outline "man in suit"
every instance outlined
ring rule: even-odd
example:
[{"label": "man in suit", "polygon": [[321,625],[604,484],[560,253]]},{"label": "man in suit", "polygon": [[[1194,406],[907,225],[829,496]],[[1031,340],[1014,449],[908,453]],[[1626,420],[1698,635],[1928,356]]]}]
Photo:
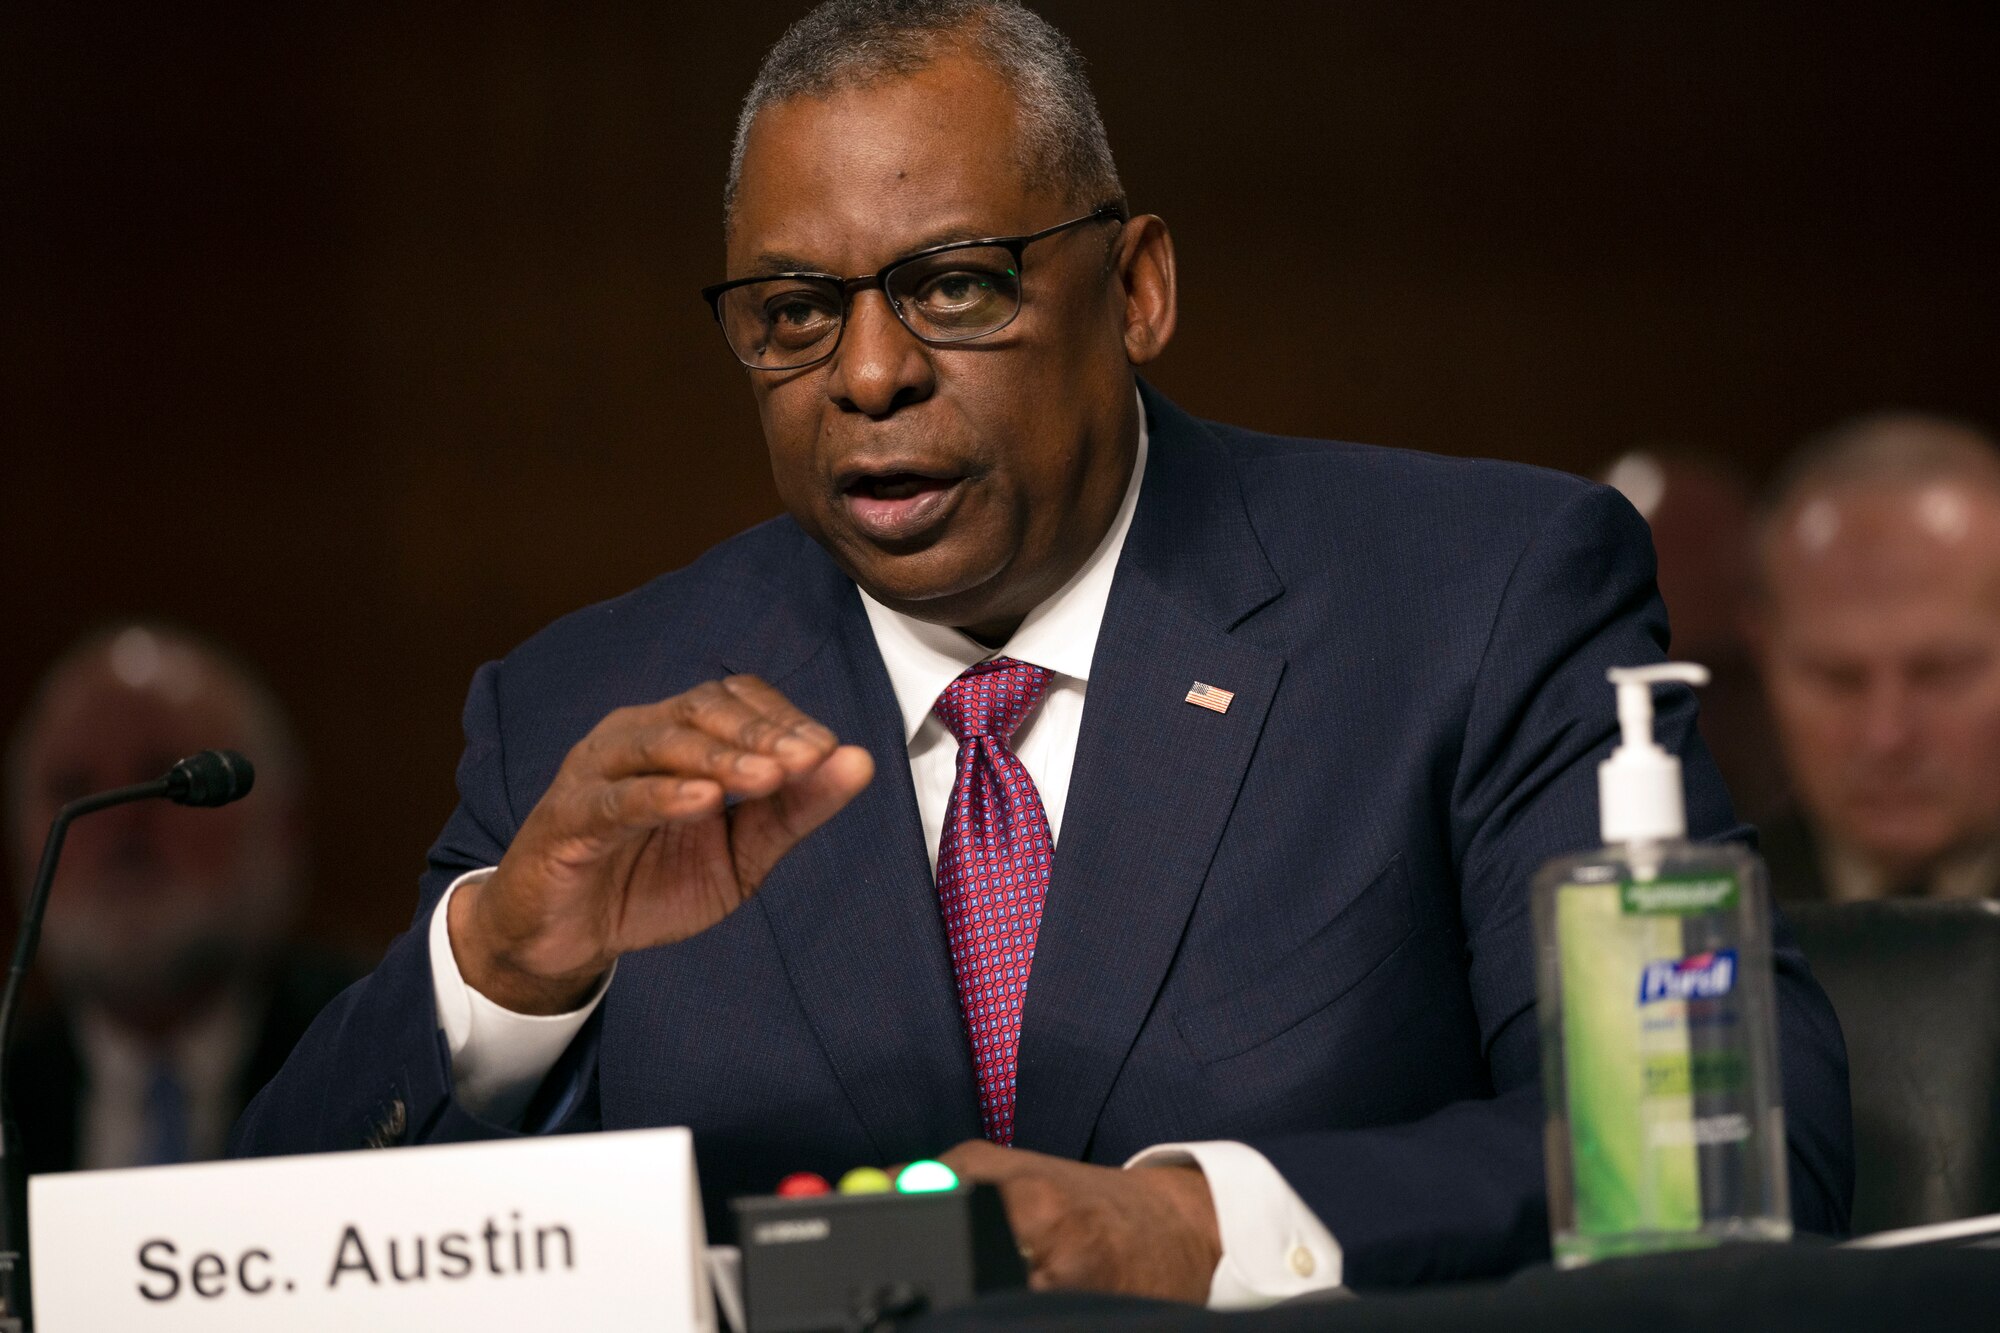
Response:
[{"label": "man in suit", "polygon": [[[1614,730],[1606,666],[1659,658],[1665,633],[1641,521],[1613,491],[1535,470],[1269,437],[1197,421],[1136,380],[1175,329],[1175,255],[1161,219],[1129,216],[1079,58],[1057,32],[1013,3],[835,0],[800,21],[768,55],[742,115],[727,204],[727,281],[708,293],[757,401],[787,514],[629,595],[565,619],[474,678],[457,810],[434,849],[414,929],[320,1022],[238,1130],[247,1153],[350,1147],[383,1136],[423,1143],[535,1130],[690,1125],[712,1223],[730,1195],[768,1192],[782,1174],[949,1154],[966,1175],[998,1181],[1037,1286],[1096,1286],[1234,1306],[1325,1287],[1501,1272],[1547,1252],[1528,878],[1544,859],[1597,841],[1594,768]],[[1779,962],[1797,1217],[1810,1230],[1842,1228],[1851,1175],[1839,1030],[1795,950]],[[1694,828],[1719,836],[1732,822],[1684,691],[1663,697],[1663,736],[1689,756]],[[1309,338],[1318,311],[1287,308],[1281,273],[1261,297]]]},{"label": "man in suit", "polygon": [[1774,887],[1782,898],[1846,901],[1884,897],[1988,897],[2000,892],[2000,451],[1980,432],[1952,420],[1892,412],[1851,421],[1802,447],[1781,475],[1760,523],[1758,591],[1749,621],[1799,806],[1764,830]]},{"label": "man in suit", "polygon": [[258,757],[258,784],[252,798],[223,810],[197,811],[154,801],[95,814],[73,827],[47,912],[42,954],[58,1002],[24,1027],[10,1059],[10,1084],[29,1172],[156,1164],[217,1157],[242,1107],[279,1068],[320,1007],[353,979],[354,970],[303,957],[286,943],[303,876],[300,768],[289,725],[271,692],[230,655],[189,633],[154,625],[125,623],[91,635],[62,655],[45,675],[7,753],[6,801],[15,884],[27,890],[49,821],[59,806],[79,795],[155,778],[179,757],[212,746],[236,747]]}]

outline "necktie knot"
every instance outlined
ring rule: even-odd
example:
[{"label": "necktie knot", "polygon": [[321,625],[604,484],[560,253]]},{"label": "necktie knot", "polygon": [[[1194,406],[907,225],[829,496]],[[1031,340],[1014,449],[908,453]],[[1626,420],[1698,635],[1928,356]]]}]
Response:
[{"label": "necktie knot", "polygon": [[976,739],[991,737],[1006,745],[1046,690],[1051,673],[1047,669],[1002,656],[972,665],[941,693],[933,711],[961,745]]}]

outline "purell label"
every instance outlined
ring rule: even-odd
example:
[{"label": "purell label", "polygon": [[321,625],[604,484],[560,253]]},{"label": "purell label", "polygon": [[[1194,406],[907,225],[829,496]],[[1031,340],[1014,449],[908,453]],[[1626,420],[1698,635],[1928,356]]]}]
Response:
[{"label": "purell label", "polygon": [[1732,992],[1737,970],[1737,954],[1734,949],[1707,952],[1676,960],[1660,960],[1647,963],[1641,973],[1638,1000],[1641,1007],[1657,1002],[1718,999]]}]

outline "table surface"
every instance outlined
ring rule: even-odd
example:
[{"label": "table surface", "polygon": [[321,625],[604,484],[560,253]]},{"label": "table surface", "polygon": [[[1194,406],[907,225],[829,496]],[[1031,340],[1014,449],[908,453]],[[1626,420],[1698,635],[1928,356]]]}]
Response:
[{"label": "table surface", "polygon": [[1746,1246],[1610,1261],[1567,1273],[1536,1267],[1504,1281],[1461,1284],[1230,1314],[1107,1296],[1011,1293],[900,1325],[908,1333],[1115,1333],[1161,1330],[1176,1333],[1418,1333],[1566,1330],[1643,1333],[1842,1333],[1846,1330],[1920,1330],[1924,1333],[2000,1330],[2000,1248],[1936,1247],[1861,1252],[1808,1245]]}]

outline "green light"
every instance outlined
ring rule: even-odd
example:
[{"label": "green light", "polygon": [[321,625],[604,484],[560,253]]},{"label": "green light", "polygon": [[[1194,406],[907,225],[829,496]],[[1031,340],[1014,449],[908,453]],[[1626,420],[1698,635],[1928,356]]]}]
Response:
[{"label": "green light", "polygon": [[892,1183],[886,1173],[874,1167],[857,1167],[844,1174],[838,1182],[837,1192],[841,1194],[867,1194],[891,1192]]},{"label": "green light", "polygon": [[906,1166],[897,1177],[895,1185],[898,1192],[908,1194],[947,1192],[957,1188],[960,1182],[953,1170],[941,1162],[933,1160],[919,1160]]}]

